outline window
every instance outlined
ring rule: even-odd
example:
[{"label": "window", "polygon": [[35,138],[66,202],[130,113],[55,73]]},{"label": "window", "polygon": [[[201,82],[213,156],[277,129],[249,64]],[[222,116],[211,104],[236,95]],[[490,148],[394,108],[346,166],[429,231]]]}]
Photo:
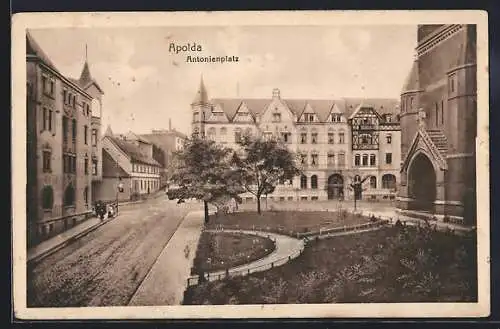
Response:
[{"label": "window", "polygon": [[307,142],[307,133],[302,133],[300,134],[301,138],[301,144],[306,144]]},{"label": "window", "polygon": [[43,124],[42,122],[43,128],[43,130],[48,131],[52,131],[53,115],[53,110],[49,109],[44,107],[42,111],[42,116]]},{"label": "window", "polygon": [[392,115],[391,114],[387,114],[386,117],[386,122],[391,123],[392,121]]},{"label": "window", "polygon": [[413,109],[413,103],[414,97],[410,97],[410,109]]},{"label": "window", "polygon": [[84,203],[87,204],[88,204],[88,191],[89,191],[88,187],[85,187],[83,194],[84,196]]},{"label": "window", "polygon": [[392,142],[392,136],[391,134],[387,134],[386,136],[386,140],[387,144],[391,144]]},{"label": "window", "polygon": [[220,129],[220,134],[224,136],[225,136],[227,132],[227,128],[223,127]]},{"label": "window", "polygon": [[314,122],[315,117],[314,114],[309,114],[308,117],[308,121],[310,122]]},{"label": "window", "polygon": [[273,122],[281,122],[281,113],[273,113]]},{"label": "window", "polygon": [[362,157],[362,164],[363,166],[367,166],[368,164],[368,155],[364,154]]},{"label": "window", "polygon": [[341,122],[341,116],[338,114],[332,114],[332,122]]},{"label": "window", "polygon": [[330,132],[328,134],[328,143],[330,144],[334,144],[334,133]]},{"label": "window", "polygon": [[370,188],[375,189],[377,186],[377,180],[375,176],[371,176],[370,179]]},{"label": "window", "polygon": [[370,166],[375,166],[376,164],[376,156],[373,154],[371,154],[370,157]]},{"label": "window", "polygon": [[305,165],[307,160],[307,156],[306,154],[302,154],[300,155],[301,159],[301,164],[304,165]]},{"label": "window", "polygon": [[392,189],[396,188],[396,179],[394,175],[390,174],[386,174],[382,176],[382,188],[387,189]]},{"label": "window", "polygon": [[301,189],[306,189],[307,187],[307,177],[305,175],[301,175],[301,179],[300,184]]},{"label": "window", "polygon": [[283,133],[282,134],[282,138],[285,143],[291,143],[291,133],[287,132]]},{"label": "window", "polygon": [[438,109],[439,111],[438,107],[438,103],[436,101],[435,106],[435,126],[438,126],[438,115],[439,117]]},{"label": "window", "polygon": [[97,165],[98,167],[98,161],[95,159],[93,159],[92,162],[92,175],[97,175],[97,169],[98,171]]},{"label": "window", "polygon": [[450,76],[449,83],[450,92],[455,92],[455,75],[451,75],[453,76]]},{"label": "window", "polygon": [[317,142],[318,134],[316,133],[312,133],[311,136],[311,142],[312,144],[316,144]]},{"label": "window", "polygon": [[311,165],[313,166],[317,166],[318,164],[318,154],[312,154],[311,157]]},{"label": "window", "polygon": [[75,202],[74,188],[70,185],[66,188],[66,189],[64,193],[64,206],[73,206]]},{"label": "window", "polygon": [[392,164],[392,153],[386,153],[386,164]]},{"label": "window", "polygon": [[92,129],[91,138],[92,147],[93,146],[97,146],[97,131],[96,129]]},{"label": "window", "polygon": [[327,164],[330,165],[334,165],[334,154],[332,153],[328,153],[327,156]]},{"label": "window", "polygon": [[339,144],[344,144],[345,142],[344,132],[340,132],[339,135]]},{"label": "window", "polygon": [[216,137],[216,129],[213,127],[212,127],[208,129],[208,139],[214,141],[215,141]]},{"label": "window", "polygon": [[317,189],[318,187],[318,179],[316,175],[312,175],[314,176],[311,176],[311,188],[313,189]]},{"label": "window", "polygon": [[235,142],[239,142],[240,141],[242,136],[241,135],[241,130],[238,128],[237,128],[234,133],[235,138]]},{"label": "window", "polygon": [[77,123],[76,119],[72,119],[72,138],[73,142],[75,142],[77,137]]},{"label": "window", "polygon": [[43,172],[51,172],[51,151],[47,150],[44,150],[43,153]]},{"label": "window", "polygon": [[357,154],[355,156],[355,166],[360,166],[360,156],[361,155]]},{"label": "window", "polygon": [[194,112],[193,115],[193,122],[195,122],[199,121],[199,114],[198,112]]},{"label": "window", "polygon": [[344,167],[345,165],[345,153],[342,152],[338,154],[338,166],[340,167]]},{"label": "window", "polygon": [[88,143],[88,126],[86,125],[84,125],[84,144],[87,145]]},{"label": "window", "polygon": [[53,190],[51,186],[45,186],[42,190],[42,208],[45,210],[49,210],[53,208]]},{"label": "window", "polygon": [[68,138],[68,128],[69,130],[68,123],[68,117],[64,116],[63,117],[62,123],[63,135],[63,141],[66,142],[67,142]]},{"label": "window", "polygon": [[84,171],[85,175],[88,175],[89,171],[88,169],[88,165],[89,163],[88,158],[85,158],[84,161]]},{"label": "window", "polygon": [[370,142],[370,135],[364,134],[360,136],[361,140],[361,143],[364,144],[369,144]]},{"label": "window", "polygon": [[441,101],[441,125],[445,124],[444,123],[444,103],[445,102]]}]

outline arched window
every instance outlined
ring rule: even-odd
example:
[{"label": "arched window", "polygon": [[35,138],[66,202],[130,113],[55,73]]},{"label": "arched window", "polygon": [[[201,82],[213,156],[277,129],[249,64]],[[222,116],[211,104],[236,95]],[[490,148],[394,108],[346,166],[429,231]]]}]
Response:
[{"label": "arched window", "polygon": [[312,175],[311,178],[311,188],[313,189],[317,189],[318,187],[318,180],[317,175]]},{"label": "arched window", "polygon": [[75,201],[75,194],[74,189],[70,184],[66,189],[64,193],[64,205],[66,206],[70,206],[74,205]]},{"label": "arched window", "polygon": [[382,188],[387,189],[395,189],[396,187],[396,177],[392,174],[386,174],[382,176]]},{"label": "arched window", "polygon": [[355,156],[355,166],[360,166],[360,156],[361,155],[357,154]]},{"label": "arched window", "polygon": [[375,189],[377,188],[377,180],[375,176],[371,176],[370,179],[370,188]]},{"label": "arched window", "polygon": [[227,128],[223,127],[220,129],[220,134],[222,135],[226,135],[227,133]]},{"label": "arched window", "polygon": [[45,209],[52,209],[53,207],[53,188],[50,186],[45,186],[42,190],[42,208]]},{"label": "arched window", "polygon": [[300,183],[301,189],[306,189],[307,187],[307,177],[305,175],[301,175],[301,181]]},{"label": "arched window", "polygon": [[84,200],[85,204],[88,204],[88,191],[89,191],[88,187],[85,187],[83,194],[84,196]]},{"label": "arched window", "polygon": [[367,166],[368,164],[368,156],[367,154],[363,154],[362,159],[362,164],[363,166]]}]

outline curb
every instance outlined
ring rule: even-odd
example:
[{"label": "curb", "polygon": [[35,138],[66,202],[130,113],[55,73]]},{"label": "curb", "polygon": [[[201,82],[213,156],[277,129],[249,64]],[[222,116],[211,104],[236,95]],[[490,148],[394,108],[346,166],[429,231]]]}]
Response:
[{"label": "curb", "polygon": [[39,255],[27,260],[27,267],[33,266],[37,264],[42,260],[72,243],[83,237],[88,234],[100,227],[116,219],[119,215],[112,218],[102,221],[95,225],[90,227],[79,233],[60,243],[44,252]]}]

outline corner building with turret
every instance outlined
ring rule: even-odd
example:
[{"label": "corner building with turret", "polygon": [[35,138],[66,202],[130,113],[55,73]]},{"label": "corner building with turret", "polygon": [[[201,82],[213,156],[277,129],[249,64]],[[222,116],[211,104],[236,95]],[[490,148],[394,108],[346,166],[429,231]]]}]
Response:
[{"label": "corner building with turret", "polygon": [[477,133],[476,72],[476,25],[419,25],[417,39],[416,58],[402,91],[400,120],[401,128],[401,182],[398,194],[398,207],[401,212],[427,217],[434,217],[439,220],[448,220],[473,225],[475,221],[475,183],[476,179],[475,158],[476,151],[475,144]]},{"label": "corner building with turret", "polygon": [[[192,111],[192,132],[226,146],[235,149],[239,148],[237,142],[243,134],[249,134],[263,138],[279,138],[297,155],[304,173],[290,181],[282,181],[268,198],[277,201],[306,201],[351,199],[355,196],[349,186],[356,177],[365,178],[362,194],[357,196],[358,199],[373,200],[393,200],[396,196],[396,190],[399,183],[400,147],[399,99],[366,99],[356,98],[326,99],[297,99],[283,98],[279,89],[274,89],[269,98],[258,99],[222,98],[210,99],[202,79],[196,96],[191,105]],[[250,201],[255,197],[243,194],[243,200]]]}]

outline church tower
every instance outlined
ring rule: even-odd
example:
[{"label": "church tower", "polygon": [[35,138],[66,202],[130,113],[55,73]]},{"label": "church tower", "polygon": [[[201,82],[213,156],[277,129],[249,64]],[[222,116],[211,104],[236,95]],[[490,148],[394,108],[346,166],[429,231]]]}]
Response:
[{"label": "church tower", "polygon": [[191,105],[193,115],[192,122],[192,134],[198,134],[199,137],[205,137],[205,123],[209,116],[211,112],[211,106],[209,102],[207,93],[202,76],[200,82],[199,88],[193,101]]}]

